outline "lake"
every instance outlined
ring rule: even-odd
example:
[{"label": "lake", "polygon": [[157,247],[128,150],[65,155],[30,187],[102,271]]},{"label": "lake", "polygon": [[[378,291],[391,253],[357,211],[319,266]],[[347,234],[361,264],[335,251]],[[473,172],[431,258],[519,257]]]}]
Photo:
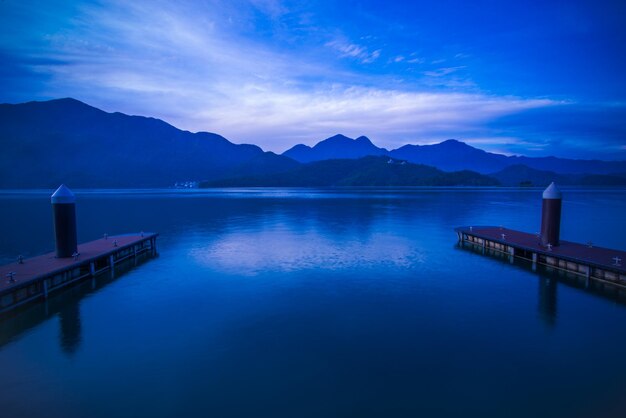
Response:
[{"label": "lake", "polygon": [[[159,231],[159,256],[114,279],[102,277],[94,290],[88,282],[0,320],[0,417],[261,417],[453,417],[626,416],[626,305],[611,295],[585,289],[565,277],[531,269],[524,264],[481,255],[458,246],[454,227],[465,225],[501,225],[530,232],[539,231],[542,190],[476,189],[236,189],[230,190],[76,191],[79,242],[124,232]],[[626,190],[564,189],[562,239],[626,250]],[[0,263],[13,262],[19,253],[27,257],[54,250],[50,191],[8,192],[0,192]]]}]

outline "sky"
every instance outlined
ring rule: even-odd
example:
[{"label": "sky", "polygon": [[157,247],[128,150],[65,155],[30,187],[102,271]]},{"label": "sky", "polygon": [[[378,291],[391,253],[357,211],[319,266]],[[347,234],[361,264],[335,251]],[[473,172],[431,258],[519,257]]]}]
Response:
[{"label": "sky", "polygon": [[394,149],[405,144],[430,144],[453,138],[493,152],[539,156],[554,155],[573,158],[626,159],[626,1],[586,1],[376,1],[184,0],[180,1],[142,0],[75,1],[67,0],[0,0],[0,103],[11,103],[72,97],[106,111],[157,117],[183,130],[216,132],[236,143],[254,143],[266,150],[281,152],[298,143],[312,145],[339,132],[351,137],[366,135],[378,146]]}]

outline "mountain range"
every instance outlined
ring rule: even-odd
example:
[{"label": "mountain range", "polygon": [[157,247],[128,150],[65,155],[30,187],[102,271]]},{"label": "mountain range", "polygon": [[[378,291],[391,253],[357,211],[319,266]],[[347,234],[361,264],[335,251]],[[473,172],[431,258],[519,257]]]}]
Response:
[{"label": "mountain range", "polygon": [[43,102],[34,102],[12,105],[0,104],[0,188],[54,187],[64,182],[74,187],[155,187],[171,185],[181,180],[214,178],[235,167],[256,158],[262,160],[265,153],[256,145],[236,145],[219,135],[212,133],[192,133],[180,130],[158,119],[126,115],[119,113],[108,113],[73,99],[62,99]]},{"label": "mountain range", "polygon": [[362,136],[356,139],[351,139],[342,135],[337,135],[320,142],[313,147],[299,144],[281,154],[300,162],[305,163],[333,158],[358,158],[368,155],[384,155],[418,164],[423,164],[433,166],[445,171],[471,170],[484,174],[490,174],[514,165],[523,165],[538,170],[550,170],[558,173],[577,174],[611,174],[624,171],[626,161],[577,160],[553,157],[543,157],[539,158],[520,156],[508,156],[484,151],[457,140],[451,139],[432,145],[405,145],[397,149],[389,151],[383,148],[378,148],[366,137]]},{"label": "mountain range", "polygon": [[377,147],[365,135],[354,139],[339,134],[324,140],[311,147],[299,144],[279,155],[249,144],[234,144],[218,134],[205,132],[193,133],[181,130],[158,119],[105,112],[74,99],[59,99],[50,101],[0,105],[0,188],[51,188],[66,182],[72,187],[166,187],[182,181],[203,181],[205,185],[311,186],[320,185],[534,185],[541,186],[555,179],[563,184],[626,185],[626,161],[573,160],[554,157],[536,158],[489,153],[456,140],[448,140],[434,145],[408,145],[392,150]]}]

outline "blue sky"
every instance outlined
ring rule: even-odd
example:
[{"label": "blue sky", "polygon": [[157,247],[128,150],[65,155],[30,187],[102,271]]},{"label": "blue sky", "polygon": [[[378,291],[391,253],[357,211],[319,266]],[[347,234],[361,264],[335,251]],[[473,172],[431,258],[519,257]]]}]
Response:
[{"label": "blue sky", "polygon": [[350,136],[368,135],[377,145],[393,149],[406,143],[425,144],[455,138],[487,150],[510,154],[555,155],[578,158],[626,159],[626,1],[474,1],[416,1],[412,2],[235,0],[231,1],[58,1],[1,0],[0,5],[0,61],[0,102],[14,103],[71,96],[104,110],[158,117],[184,130],[217,132],[238,143],[255,143],[267,150],[281,152],[297,143],[311,144],[339,132]]}]

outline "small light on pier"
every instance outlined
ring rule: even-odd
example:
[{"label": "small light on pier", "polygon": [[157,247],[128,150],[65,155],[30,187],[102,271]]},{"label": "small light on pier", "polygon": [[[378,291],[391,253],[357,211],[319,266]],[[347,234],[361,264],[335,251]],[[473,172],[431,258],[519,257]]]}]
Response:
[{"label": "small light on pier", "polygon": [[15,277],[16,273],[14,272],[10,272],[6,274],[6,277],[8,277],[8,283],[15,283],[16,281]]},{"label": "small light on pier", "polygon": [[24,259],[22,255],[18,255],[17,259],[17,263],[20,264],[24,264]]},{"label": "small light on pier", "polygon": [[549,243],[546,245],[548,249],[548,251],[552,251],[552,247],[553,247],[551,243]]},{"label": "small light on pier", "polygon": [[72,256],[74,260],[74,261],[78,260],[78,258],[80,254],[81,253],[75,252],[72,255]]},{"label": "small light on pier", "polygon": [[471,226],[469,228],[471,232],[473,229],[473,227]]},{"label": "small light on pier", "polygon": [[113,241],[113,246],[116,247],[118,246],[118,241],[116,240]]},{"label": "small light on pier", "polygon": [[621,261],[623,260],[619,257],[617,256],[613,258],[614,264],[616,266],[621,266]]},{"label": "small light on pier", "polygon": [[503,240],[505,240],[506,234],[502,233],[504,234],[501,234],[502,241]]}]

